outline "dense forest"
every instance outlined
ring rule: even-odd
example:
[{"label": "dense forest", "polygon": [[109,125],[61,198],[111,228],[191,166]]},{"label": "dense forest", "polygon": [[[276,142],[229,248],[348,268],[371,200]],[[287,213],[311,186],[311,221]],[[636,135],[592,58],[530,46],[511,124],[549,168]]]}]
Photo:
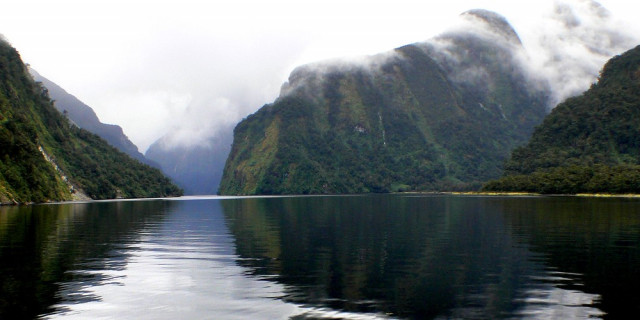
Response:
[{"label": "dense forest", "polygon": [[109,145],[99,137],[70,123],[68,119],[55,109],[46,89],[39,84],[34,82],[16,50],[4,41],[0,41],[0,203],[22,203],[72,199],[84,194],[93,199],[173,196],[180,195],[182,191],[160,172],[129,157]]},{"label": "dense forest", "polygon": [[488,183],[483,189],[489,191],[522,191],[542,193],[588,193],[599,192],[622,193],[640,193],[640,46],[636,48],[612,59],[604,66],[598,82],[582,95],[571,98],[558,105],[535,131],[529,143],[525,146],[516,149],[505,165],[505,174],[501,179]]}]

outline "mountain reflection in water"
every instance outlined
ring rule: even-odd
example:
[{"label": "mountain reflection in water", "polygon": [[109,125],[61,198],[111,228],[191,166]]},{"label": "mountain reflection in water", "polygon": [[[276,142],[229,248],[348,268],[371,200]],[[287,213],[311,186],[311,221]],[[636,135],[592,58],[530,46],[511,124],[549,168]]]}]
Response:
[{"label": "mountain reflection in water", "polygon": [[162,319],[187,318],[210,319],[295,319],[316,318],[339,319],[413,318],[520,318],[543,319],[622,318],[640,311],[639,277],[640,257],[640,201],[624,199],[457,197],[450,196],[369,195],[365,196],[231,198],[190,198],[167,200],[123,201],[0,208],[0,318],[73,318]]}]

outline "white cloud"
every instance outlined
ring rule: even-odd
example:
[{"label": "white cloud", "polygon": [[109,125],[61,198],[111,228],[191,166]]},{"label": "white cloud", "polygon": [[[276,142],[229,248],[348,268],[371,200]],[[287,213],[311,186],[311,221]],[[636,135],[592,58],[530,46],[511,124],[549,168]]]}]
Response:
[{"label": "white cloud", "polygon": [[[10,0],[4,2],[0,14],[0,30],[34,68],[94,108],[104,122],[119,124],[143,152],[152,141],[170,130],[184,132],[186,136],[208,135],[217,132],[215,127],[239,120],[275,98],[291,70],[297,65],[326,58],[379,53],[398,46],[431,38],[452,24],[460,13],[473,8],[482,8],[495,11],[505,16],[514,26],[528,47],[544,50],[544,45],[536,44],[537,31],[553,30],[543,12],[550,12],[554,1],[459,0],[443,1],[393,0],[310,0],[306,1],[280,0],[269,1],[139,0]],[[613,16],[628,22],[633,30],[639,30],[635,17],[639,4],[621,0],[602,0],[604,6],[610,8]],[[587,60],[585,68],[593,68],[597,61]],[[566,55],[580,50],[567,45]],[[548,43],[568,43],[563,39],[557,38]]]},{"label": "white cloud", "polygon": [[549,81],[553,90],[552,106],[571,96],[581,93],[589,87],[591,83],[595,82],[598,74],[605,62],[614,56],[632,48],[640,43],[640,36],[637,32],[637,27],[618,19],[609,11],[595,2],[587,0],[580,1],[556,1],[553,8],[542,17],[538,28],[530,29],[525,31],[527,51],[531,59],[531,72]]}]

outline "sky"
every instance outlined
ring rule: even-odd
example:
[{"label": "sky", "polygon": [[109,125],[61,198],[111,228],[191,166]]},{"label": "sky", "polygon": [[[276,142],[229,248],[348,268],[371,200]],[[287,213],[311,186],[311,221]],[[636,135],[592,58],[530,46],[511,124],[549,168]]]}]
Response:
[{"label": "sky", "polygon": [[[94,109],[102,122],[120,125],[143,153],[151,143],[170,132],[181,143],[202,143],[276,98],[289,73],[298,65],[330,58],[359,56],[384,52],[399,46],[430,39],[455,24],[461,12],[478,8],[492,10],[505,16],[523,40],[524,45],[536,50],[571,42],[575,34],[556,32],[549,19],[555,0],[476,0],[421,1],[413,0],[297,0],[233,0],[0,0],[0,32],[20,53],[23,59],[42,75],[53,81]],[[611,12],[607,19],[615,29],[630,34],[640,34],[640,21],[635,17],[640,10],[640,3],[626,0],[602,0],[598,2]],[[567,55],[566,61],[575,60],[582,48],[568,47],[552,55]],[[539,62],[550,73],[562,73],[558,64],[550,64],[548,55]],[[596,27],[578,38],[598,44],[601,39],[591,39],[602,33]],[[603,56],[588,60],[584,69],[600,68]],[[541,43],[542,31],[561,35]],[[562,0],[578,6],[588,4],[590,0]],[[567,93],[578,89],[567,86]],[[559,98],[568,95],[560,91]]]}]

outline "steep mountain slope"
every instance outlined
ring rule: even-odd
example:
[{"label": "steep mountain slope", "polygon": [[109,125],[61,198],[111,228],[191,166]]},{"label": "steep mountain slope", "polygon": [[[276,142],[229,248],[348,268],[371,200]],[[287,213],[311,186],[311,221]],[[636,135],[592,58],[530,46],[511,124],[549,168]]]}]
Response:
[{"label": "steep mountain slope", "polygon": [[84,193],[90,197],[96,199],[123,197],[143,197],[178,195],[182,192],[157,170],[130,158],[109,145],[97,136],[73,125],[55,109],[44,88],[34,83],[16,50],[4,41],[0,41],[0,201],[4,203],[15,203],[38,202],[53,200],[67,200]]},{"label": "steep mountain slope", "polygon": [[475,10],[462,14],[468,23],[468,28],[445,34],[429,42],[410,45],[358,62],[332,61],[304,66],[294,70],[278,99],[242,121],[234,130],[234,140],[219,189],[220,194],[279,194],[381,192],[409,190],[475,189],[481,182],[500,176],[502,163],[514,147],[525,142],[535,125],[541,121],[546,111],[546,93],[539,84],[532,85],[521,65],[522,49],[518,36],[503,17],[489,11]]},{"label": "steep mountain slope", "polygon": [[558,105],[535,131],[527,145],[515,150],[505,166],[505,177],[486,186],[485,190],[526,191],[548,193],[605,192],[640,192],[640,108],[640,46],[610,60],[603,69],[598,83],[580,96],[571,98]]},{"label": "steep mountain slope", "polygon": [[187,145],[169,146],[167,141],[168,137],[163,137],[150,146],[144,156],[160,164],[162,171],[174,180],[177,185],[184,189],[185,194],[196,195],[207,195],[216,194],[222,175],[222,170],[231,145],[231,137],[219,136],[210,139],[206,145]]},{"label": "steep mountain slope", "polygon": [[54,106],[59,111],[65,114],[73,123],[82,128],[99,136],[111,145],[116,148],[141,162],[159,168],[158,164],[147,159],[129,139],[124,133],[121,127],[117,125],[105,124],[100,121],[92,108],[85,104],[56,84],[38,73],[35,69],[29,68],[30,72],[36,82],[41,82],[43,86],[47,89],[48,94],[55,102]]}]

